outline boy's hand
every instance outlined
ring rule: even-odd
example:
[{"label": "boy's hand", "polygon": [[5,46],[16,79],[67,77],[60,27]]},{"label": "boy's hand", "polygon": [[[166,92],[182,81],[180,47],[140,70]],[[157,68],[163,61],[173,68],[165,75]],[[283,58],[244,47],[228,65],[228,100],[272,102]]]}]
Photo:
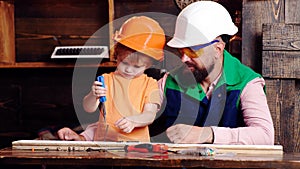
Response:
[{"label": "boy's hand", "polygon": [[68,140],[81,141],[85,141],[84,137],[79,135],[75,132],[69,128],[65,127],[61,129],[57,132],[57,133],[60,139],[63,140]]},{"label": "boy's hand", "polygon": [[93,85],[92,86],[91,91],[94,96],[98,98],[102,96],[106,96],[106,88],[102,87],[102,83],[97,81],[94,81]]},{"label": "boy's hand", "polygon": [[135,127],[135,123],[131,121],[128,119],[126,118],[128,117],[124,117],[122,118],[117,121],[116,120],[115,126],[119,128],[121,130],[126,133],[128,133],[132,132],[132,131]]}]

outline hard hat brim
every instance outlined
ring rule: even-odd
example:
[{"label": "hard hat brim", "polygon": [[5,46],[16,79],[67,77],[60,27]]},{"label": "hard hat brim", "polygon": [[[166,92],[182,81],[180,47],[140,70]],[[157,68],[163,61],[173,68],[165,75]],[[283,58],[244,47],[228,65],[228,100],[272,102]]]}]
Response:
[{"label": "hard hat brim", "polygon": [[146,47],[137,43],[135,43],[127,39],[114,39],[118,42],[136,51],[144,54],[158,61],[160,61],[164,60],[164,51],[161,49],[156,48],[152,48]]},{"label": "hard hat brim", "polygon": [[175,37],[174,37],[166,44],[169,46],[175,48],[182,48],[187,47],[190,45],[180,39]]}]

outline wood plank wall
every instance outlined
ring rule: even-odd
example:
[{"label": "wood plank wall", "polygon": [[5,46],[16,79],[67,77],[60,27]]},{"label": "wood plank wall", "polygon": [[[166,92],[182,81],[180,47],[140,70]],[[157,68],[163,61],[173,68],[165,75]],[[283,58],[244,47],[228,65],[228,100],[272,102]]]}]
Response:
[{"label": "wood plank wall", "polygon": [[263,48],[262,57],[263,61],[262,72],[266,80],[268,101],[269,105],[274,121],[276,129],[275,137],[277,144],[282,144],[286,152],[300,152],[300,114],[299,116],[300,108],[300,36],[300,25],[294,24],[276,23],[274,24],[263,24]]},{"label": "wood plank wall", "polygon": [[[242,62],[253,68],[258,72],[262,72],[264,77],[266,78],[268,99],[269,105],[275,125],[275,139],[277,144],[282,144],[287,152],[300,152],[299,143],[299,79],[296,74],[297,67],[292,66],[300,66],[294,63],[297,59],[297,55],[295,51],[295,48],[286,43],[296,37],[292,32],[281,32],[282,28],[286,31],[288,30],[282,26],[265,26],[263,31],[263,24],[268,24],[283,23],[288,24],[292,23],[299,24],[300,22],[299,0],[290,0],[286,1],[282,0],[265,0],[261,1],[243,0],[243,27]],[[271,38],[270,31],[275,31]],[[289,53],[285,51],[289,49]],[[292,63],[287,62],[292,60]],[[290,36],[286,36],[290,33]]]},{"label": "wood plank wall", "polygon": [[0,49],[0,62],[5,63],[14,63],[15,59],[15,45],[14,18],[14,6],[13,2],[9,1],[0,1]]},{"label": "wood plank wall", "polygon": [[[243,0],[243,28],[242,35],[243,39],[242,44],[242,62],[252,68],[256,71],[263,74],[266,80],[267,90],[267,96],[269,105],[275,126],[275,143],[284,145],[284,151],[289,152],[300,152],[300,146],[299,129],[300,125],[299,112],[299,92],[300,89],[299,84],[299,38],[299,27],[295,26],[300,24],[300,0],[262,0],[258,1],[254,0]],[[288,25],[290,24],[296,24],[296,25]]]},{"label": "wood plank wall", "polygon": [[[242,62],[249,66],[258,72],[262,72],[266,78],[268,99],[274,122],[276,126],[276,143],[284,145],[285,152],[299,152],[299,94],[299,72],[295,71],[294,72],[287,70],[292,68],[291,64],[287,62],[281,63],[277,61],[283,58],[289,58],[284,60],[293,60],[294,63],[299,63],[298,50],[288,48],[289,52],[277,46],[280,51],[275,51],[269,47],[262,49],[262,24],[275,23],[300,24],[300,0],[242,0],[243,26],[242,35],[243,39],[242,46]],[[25,0],[14,0],[15,8],[16,60],[21,62],[28,61],[47,61],[54,47],[58,43],[52,37],[60,37],[61,45],[81,45],[86,39],[90,35],[109,20],[108,1],[88,0]],[[0,89],[1,93],[5,93],[1,97],[2,110],[9,113],[0,113],[8,116],[2,117],[3,126],[2,131],[25,131],[24,126],[35,130],[50,123],[43,118],[44,106],[40,107],[35,105],[41,103],[54,103],[58,105],[55,109],[48,110],[47,115],[52,113],[53,122],[57,118],[74,113],[72,107],[61,109],[61,104],[65,103],[69,106],[71,106],[71,82],[69,81],[72,75],[69,70],[61,69],[54,70],[48,69],[41,71],[39,69],[31,70],[18,69],[13,71],[1,69],[0,72],[1,77],[6,77],[4,82],[1,81]],[[163,12],[176,15],[180,12],[173,0],[166,1],[156,0],[115,0],[114,13],[116,18],[129,14],[140,12]],[[6,55],[0,54],[1,60],[7,60],[7,62],[15,62],[14,58],[4,59]],[[66,91],[65,95],[60,95],[57,97],[53,94],[60,91]],[[228,8],[232,9],[232,0],[223,0],[229,4]],[[0,6],[0,17],[2,10],[8,8],[2,4]],[[7,104],[6,101],[11,100],[10,95],[14,98],[11,104]],[[295,70],[299,70],[299,65],[293,64]],[[0,30],[1,37],[4,37],[3,30]],[[3,42],[0,37],[0,50]],[[50,82],[49,77],[56,80]],[[166,18],[165,24],[170,24]],[[5,122],[5,118],[12,120]],[[7,0],[4,2],[13,2]],[[62,122],[58,120],[57,123]]]},{"label": "wood plank wall", "polygon": [[[88,115],[81,107],[82,97],[87,93],[90,88],[90,84],[84,84],[90,81],[85,79],[85,75],[82,75],[82,83],[76,86],[72,86],[73,68],[67,68],[63,67],[64,61],[61,67],[55,68],[43,68],[42,66],[34,68],[1,68],[0,71],[0,133],[0,148],[10,145],[11,141],[19,139],[33,139],[37,137],[37,133],[39,129],[51,126],[67,126],[71,127],[78,124],[78,119],[89,122],[94,119],[94,115]],[[52,37],[57,37],[60,41],[61,45],[80,45],[84,44],[88,37],[92,34],[100,27],[108,23],[109,19],[108,2],[115,2],[111,0],[18,0],[14,0],[15,14],[15,39],[9,40],[16,40],[16,58],[17,62],[26,62],[29,64],[35,62],[40,62],[47,63],[54,47],[59,43]],[[138,1],[134,0],[116,0],[115,11],[109,11],[112,13],[116,12],[118,17],[137,12],[151,11],[168,13],[177,15],[178,9],[173,1],[149,0]],[[1,60],[8,55],[2,55],[2,35],[5,35],[0,28],[0,56]],[[116,68],[101,68],[98,69],[98,74],[114,71]],[[92,68],[82,68],[83,72],[89,74],[94,73]],[[7,7],[0,4],[0,17],[8,12],[1,13]],[[74,102],[71,90],[78,91],[78,95]],[[75,107],[79,107],[80,111],[75,113]],[[108,40],[109,32],[107,30],[107,37],[102,37]],[[0,26],[4,24],[0,18]],[[15,57],[10,61],[15,63]],[[13,8],[11,8],[11,14],[13,14]],[[5,4],[9,1],[5,0]]]},{"label": "wood plank wall", "polygon": [[[88,0],[83,1],[81,0],[42,0],[44,1],[36,0],[25,0],[27,1],[16,0],[14,4],[15,8],[16,48],[16,62],[35,61],[50,61],[51,54],[55,46],[84,45],[85,43],[96,31],[109,22],[108,11],[108,1]],[[95,38],[95,45],[104,45],[108,46],[109,35],[108,30],[106,36]]]},{"label": "wood plank wall", "polygon": [[[162,27],[164,30],[166,35],[172,35],[174,34],[175,24],[176,18],[180,11],[180,9],[176,6],[175,1],[169,0],[165,1],[157,0],[132,0],[129,2],[125,0],[115,0],[115,13],[114,18],[117,19],[123,19],[124,21],[129,17],[127,16],[135,14],[138,15],[145,15],[142,13],[152,12],[157,14],[162,13],[162,15],[150,15],[152,18],[159,22],[159,23]],[[114,31],[120,27],[122,25],[114,25]],[[168,50],[169,49],[166,45],[166,49]],[[146,14],[148,17],[149,15]],[[170,17],[167,16],[169,15]]]},{"label": "wood plank wall", "polygon": [[263,0],[259,1],[253,0],[243,0],[243,4],[242,15],[243,24],[242,29],[243,29],[242,34],[243,41],[242,42],[242,62],[252,68],[257,72],[261,73],[262,71],[262,30],[262,23],[275,23],[284,22],[285,2],[284,0]]}]

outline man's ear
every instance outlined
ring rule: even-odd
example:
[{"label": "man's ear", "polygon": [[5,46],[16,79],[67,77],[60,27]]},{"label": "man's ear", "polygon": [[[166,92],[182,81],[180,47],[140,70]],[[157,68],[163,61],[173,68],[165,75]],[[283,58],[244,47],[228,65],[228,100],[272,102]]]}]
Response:
[{"label": "man's ear", "polygon": [[223,51],[224,51],[226,45],[224,41],[220,40],[221,41],[217,42],[216,46],[217,56],[222,56],[223,55]]}]

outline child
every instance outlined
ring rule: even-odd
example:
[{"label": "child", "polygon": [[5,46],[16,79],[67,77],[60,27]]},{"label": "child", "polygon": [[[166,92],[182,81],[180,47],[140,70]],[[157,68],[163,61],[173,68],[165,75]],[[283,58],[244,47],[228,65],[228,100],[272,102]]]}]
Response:
[{"label": "child", "polygon": [[69,128],[64,128],[58,131],[58,136],[64,140],[90,140],[113,141],[136,141],[149,142],[150,138],[148,129],[148,125],[152,123],[160,106],[161,102],[159,92],[157,81],[144,74],[145,70],[152,66],[155,62],[163,60],[163,50],[165,43],[165,37],[164,32],[157,22],[148,17],[142,16],[138,17],[133,17],[127,20],[116,34],[114,39],[118,42],[115,47],[115,57],[117,60],[117,70],[108,74],[104,74],[105,89],[101,82],[95,81],[90,92],[83,98],[83,107],[88,112],[95,112],[100,103],[99,97],[106,96],[107,100],[105,103],[106,115],[101,111],[98,122],[91,125],[97,125],[93,131],[89,133],[85,133],[77,134]]}]

